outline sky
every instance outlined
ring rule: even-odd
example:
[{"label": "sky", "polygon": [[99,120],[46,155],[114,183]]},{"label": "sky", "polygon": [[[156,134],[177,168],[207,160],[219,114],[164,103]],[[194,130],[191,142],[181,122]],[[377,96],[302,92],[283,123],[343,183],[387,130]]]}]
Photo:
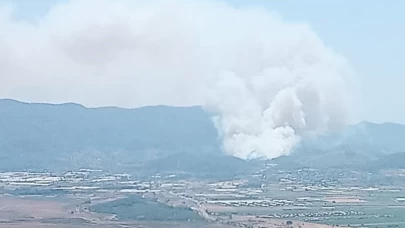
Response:
[{"label": "sky", "polygon": [[[405,84],[405,70],[403,66],[405,62],[405,30],[400,28],[405,28],[405,2],[392,0],[386,1],[375,1],[361,0],[353,1],[345,0],[327,1],[313,0],[301,1],[285,0],[281,1],[261,0],[228,0],[228,3],[239,8],[244,8],[253,6],[277,12],[286,20],[306,23],[318,35],[325,45],[346,59],[353,71],[351,80],[353,91],[351,99],[355,102],[352,113],[354,121],[366,120],[376,122],[394,122],[405,123],[405,98],[402,94]],[[0,4],[12,2],[16,7],[12,18],[30,23],[40,22],[54,3],[58,2],[66,2],[66,0],[44,0],[38,1],[16,0],[0,0]],[[51,98],[48,102],[55,102]]]}]

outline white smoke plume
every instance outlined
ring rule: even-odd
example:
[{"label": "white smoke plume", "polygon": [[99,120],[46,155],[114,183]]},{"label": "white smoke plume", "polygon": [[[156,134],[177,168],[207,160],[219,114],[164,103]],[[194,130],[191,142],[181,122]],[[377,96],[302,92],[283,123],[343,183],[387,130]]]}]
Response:
[{"label": "white smoke plume", "polygon": [[245,159],[255,157],[272,158],[288,153],[306,134],[315,134],[344,124],[347,119],[347,91],[345,81],[350,71],[344,59],[325,46],[306,23],[285,21],[279,14],[260,8],[234,7],[217,1],[191,0],[132,0],[128,1],[88,0],[72,0],[67,3],[55,5],[44,17],[34,23],[13,19],[13,7],[0,6],[0,96],[30,101],[57,103],[71,101],[90,106],[100,106],[111,105],[131,108],[140,106],[161,104],[179,106],[202,105],[217,116],[214,121],[223,139],[223,148],[226,153]]}]

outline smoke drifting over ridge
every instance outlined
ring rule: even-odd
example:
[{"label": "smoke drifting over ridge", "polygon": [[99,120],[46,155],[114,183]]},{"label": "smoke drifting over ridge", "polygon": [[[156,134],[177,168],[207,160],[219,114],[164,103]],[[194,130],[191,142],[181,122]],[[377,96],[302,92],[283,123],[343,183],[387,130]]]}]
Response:
[{"label": "smoke drifting over ridge", "polygon": [[287,22],[275,13],[260,8],[236,8],[220,2],[189,0],[150,0],[113,1],[103,0],[75,0],[64,4],[55,5],[44,18],[34,24],[12,19],[12,8],[0,6],[0,28],[3,33],[0,37],[0,96],[32,101],[55,102],[75,101],[88,106],[99,106],[112,105],[124,107],[135,107],[160,104],[179,106],[202,105],[216,116],[214,121],[223,139],[223,148],[226,153],[245,159],[254,157],[273,158],[287,153],[307,134],[315,134],[345,124],[347,117],[347,95],[345,79],[350,72],[345,60],[326,47],[313,31],[304,23]]}]

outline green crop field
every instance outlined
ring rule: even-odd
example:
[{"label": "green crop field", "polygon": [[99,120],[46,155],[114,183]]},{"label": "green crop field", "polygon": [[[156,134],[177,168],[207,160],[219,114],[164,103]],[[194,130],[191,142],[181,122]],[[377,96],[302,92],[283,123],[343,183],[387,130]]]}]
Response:
[{"label": "green crop field", "polygon": [[131,195],[126,198],[117,200],[110,202],[94,205],[90,207],[91,210],[98,213],[111,214],[117,215],[118,219],[127,220],[144,220],[167,221],[199,221],[204,220],[199,215],[192,210],[188,208],[173,207],[160,203],[144,199],[137,195]]}]

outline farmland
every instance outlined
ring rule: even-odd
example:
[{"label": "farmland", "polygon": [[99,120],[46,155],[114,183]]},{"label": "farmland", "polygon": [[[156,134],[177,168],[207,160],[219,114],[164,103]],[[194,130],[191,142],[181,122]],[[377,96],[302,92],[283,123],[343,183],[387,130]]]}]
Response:
[{"label": "farmland", "polygon": [[[325,172],[305,169],[289,171],[266,168],[257,173],[241,175],[228,180],[221,180],[197,178],[179,178],[174,174],[159,174],[138,179],[124,173],[111,173],[98,170],[78,170],[59,175],[50,173],[18,172],[0,173],[1,192],[0,201],[0,227],[18,227],[22,224],[27,224],[23,227],[71,227],[80,225],[80,227],[97,226],[101,227],[138,226],[152,227],[164,224],[165,227],[285,227],[330,227],[334,226],[347,227],[405,227],[405,193],[402,183],[402,175],[396,176],[398,185],[375,185],[364,180],[365,173],[355,173],[345,170]],[[385,172],[373,175],[382,178]],[[392,170],[389,175],[392,179]]]}]

